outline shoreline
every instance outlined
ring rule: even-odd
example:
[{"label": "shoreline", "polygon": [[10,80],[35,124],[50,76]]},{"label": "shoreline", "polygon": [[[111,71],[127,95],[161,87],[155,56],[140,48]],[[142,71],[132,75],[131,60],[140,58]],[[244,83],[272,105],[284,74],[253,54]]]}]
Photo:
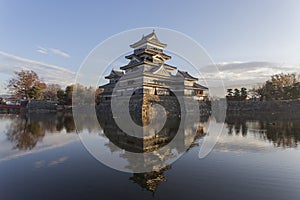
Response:
[{"label": "shoreline", "polygon": [[291,113],[300,112],[300,100],[282,100],[278,101],[227,101],[227,112],[232,113],[238,112],[251,113],[263,113],[267,112],[272,113]]},{"label": "shoreline", "polygon": [[[272,114],[270,115],[286,114],[290,114],[291,116],[295,115],[295,117],[300,114],[300,100],[286,100],[284,101],[227,101],[227,105],[226,112],[227,115],[239,115],[244,116],[259,115]],[[14,114],[21,113],[42,113],[40,114],[48,113],[71,112],[75,109],[82,109],[82,107],[75,108],[70,105],[58,105],[54,102],[38,101],[34,101],[29,104],[26,108],[10,109],[3,108],[2,110],[0,106],[0,114],[6,114],[10,113]],[[200,114],[207,114],[209,109],[207,103],[199,104],[200,110]],[[99,108],[100,105],[95,105],[96,112],[105,110]],[[92,106],[88,106],[89,110]]]}]

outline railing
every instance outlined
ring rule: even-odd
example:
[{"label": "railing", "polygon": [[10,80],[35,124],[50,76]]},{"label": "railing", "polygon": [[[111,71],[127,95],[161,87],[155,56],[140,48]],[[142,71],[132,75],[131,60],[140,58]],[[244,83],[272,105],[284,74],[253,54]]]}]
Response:
[{"label": "railing", "polygon": [[16,105],[0,105],[0,109],[17,109],[26,108],[26,106]]}]

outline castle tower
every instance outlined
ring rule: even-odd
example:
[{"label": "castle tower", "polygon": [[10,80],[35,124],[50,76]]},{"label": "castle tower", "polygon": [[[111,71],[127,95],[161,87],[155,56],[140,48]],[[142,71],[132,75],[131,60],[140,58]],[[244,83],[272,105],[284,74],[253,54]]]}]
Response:
[{"label": "castle tower", "polygon": [[167,45],[159,41],[154,31],[153,32],[143,37],[138,41],[129,46],[134,49],[133,53],[125,57],[130,60],[128,64],[119,68],[124,71],[127,76],[126,81],[122,85],[126,88],[135,88],[139,85],[143,86],[135,92],[142,94],[153,94],[169,95],[169,87],[171,79],[173,78],[171,72],[177,69],[175,67],[164,63],[172,57],[162,52]]},{"label": "castle tower", "polygon": [[[121,71],[116,70],[112,70],[111,74],[105,77],[107,79],[111,82],[98,88],[102,91],[101,96],[101,102],[100,107],[104,110],[111,106],[110,101],[113,94],[119,99],[130,97],[129,111],[134,121],[140,125],[144,125],[148,123],[154,115],[162,113],[155,113],[160,111],[154,110],[152,105],[155,103],[159,104],[164,107],[167,114],[179,115],[183,111],[189,112],[195,110],[188,107],[182,108],[180,107],[178,97],[185,97],[186,99],[203,100],[204,95],[203,91],[208,89],[207,88],[196,83],[199,79],[192,76],[186,71],[177,70],[177,68],[166,63],[172,57],[164,52],[164,49],[167,45],[161,42],[158,38],[154,30],[153,32],[145,36],[143,35],[141,39],[129,46],[134,49],[132,54],[125,56],[129,61],[127,65],[120,67]],[[174,71],[178,71],[176,75],[172,75]]]}]

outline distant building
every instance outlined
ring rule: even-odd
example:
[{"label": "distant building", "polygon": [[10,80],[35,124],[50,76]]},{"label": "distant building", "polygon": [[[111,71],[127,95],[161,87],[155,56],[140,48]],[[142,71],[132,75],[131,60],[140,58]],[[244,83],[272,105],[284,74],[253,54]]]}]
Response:
[{"label": "distant building", "polygon": [[[110,100],[114,88],[117,82],[119,82],[116,94],[122,96],[122,95],[143,94],[166,96],[174,96],[172,90],[176,90],[176,85],[181,84],[180,95],[190,96],[199,101],[206,100],[208,88],[197,83],[198,79],[190,75],[188,72],[179,70],[174,66],[164,63],[172,57],[163,52],[163,50],[167,45],[159,41],[154,31],[148,35],[144,36],[138,41],[130,46],[133,50],[133,53],[125,57],[130,60],[127,65],[120,67],[120,70],[112,70],[110,74],[104,78],[109,79],[109,83],[99,87],[101,98],[104,100]],[[177,71],[176,75],[171,75],[176,69]]]}]

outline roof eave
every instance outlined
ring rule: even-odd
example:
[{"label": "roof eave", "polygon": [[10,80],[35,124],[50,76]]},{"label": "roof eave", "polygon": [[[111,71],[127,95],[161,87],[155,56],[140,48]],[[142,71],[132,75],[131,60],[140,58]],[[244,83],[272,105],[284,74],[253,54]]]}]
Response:
[{"label": "roof eave", "polygon": [[135,43],[130,45],[131,48],[135,48],[142,45],[142,44],[149,43],[160,47],[164,48],[168,45],[163,43],[158,43],[150,41],[143,41],[141,40]]}]

